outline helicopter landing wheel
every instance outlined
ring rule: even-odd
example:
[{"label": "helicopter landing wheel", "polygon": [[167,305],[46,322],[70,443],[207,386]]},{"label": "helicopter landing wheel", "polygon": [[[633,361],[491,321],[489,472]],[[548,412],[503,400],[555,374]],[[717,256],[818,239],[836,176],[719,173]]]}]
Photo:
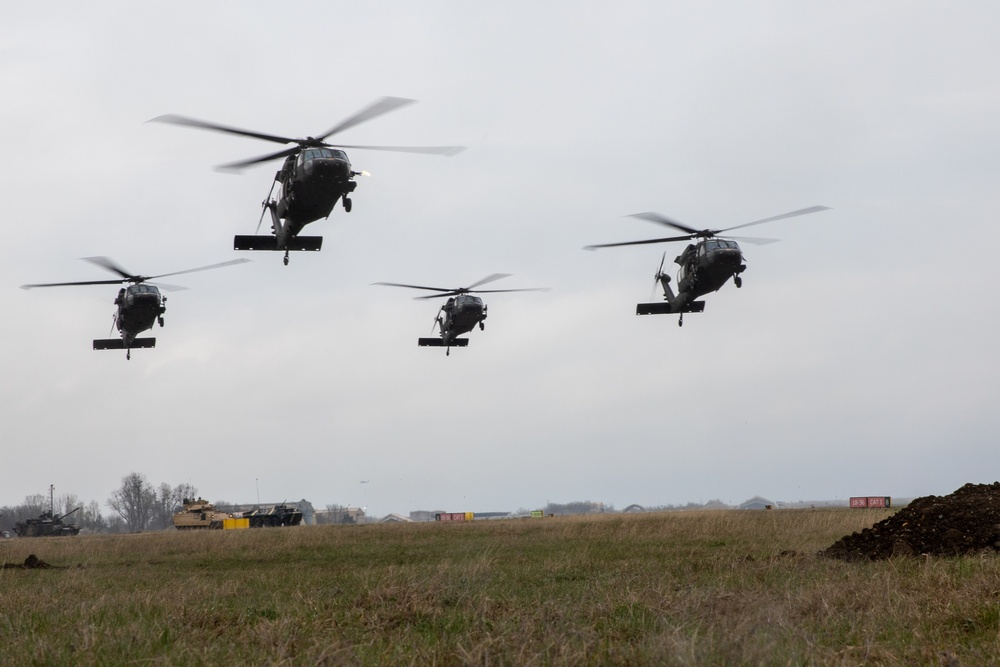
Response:
[{"label": "helicopter landing wheel", "polygon": [[450,348],[446,348],[446,357],[449,356],[450,356]]},{"label": "helicopter landing wheel", "polygon": [[127,350],[127,354],[126,359],[129,360],[130,360],[130,350]]},{"label": "helicopter landing wheel", "polygon": [[343,199],[343,203],[345,211],[349,213],[352,209],[352,200],[348,197],[345,196]]},{"label": "helicopter landing wheel", "polygon": [[482,331],[485,329],[484,322],[480,322],[479,325],[480,330]]},{"label": "helicopter landing wheel", "polygon": [[289,251],[286,250],[285,254],[284,255],[283,262],[286,267],[289,263]]},{"label": "helicopter landing wheel", "polygon": [[161,328],[164,326],[164,320],[162,316],[158,318],[158,323]]},{"label": "helicopter landing wheel", "polygon": [[734,276],[734,283],[737,288],[741,288],[742,286],[742,279],[739,275],[735,275],[737,276]]},{"label": "helicopter landing wheel", "polygon": [[679,316],[678,326],[681,327],[683,326],[683,313]]}]

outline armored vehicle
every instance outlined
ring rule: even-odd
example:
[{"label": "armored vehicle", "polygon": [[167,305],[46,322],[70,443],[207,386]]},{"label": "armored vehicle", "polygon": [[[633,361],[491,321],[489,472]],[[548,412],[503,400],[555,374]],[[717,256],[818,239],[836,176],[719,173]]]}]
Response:
[{"label": "armored vehicle", "polygon": [[268,509],[256,508],[252,511],[243,513],[243,517],[249,519],[249,528],[269,527],[294,526],[301,524],[303,516],[302,512],[283,503],[275,505]]},{"label": "armored vehicle", "polygon": [[201,498],[193,499],[184,498],[183,503],[183,508],[172,516],[173,525],[179,530],[196,529],[223,529],[223,520],[231,518],[230,514],[216,511],[213,505]]},{"label": "armored vehicle", "polygon": [[63,523],[63,519],[80,510],[82,506],[62,515],[56,515],[51,511],[45,511],[36,519],[28,519],[23,522],[16,522],[14,529],[16,534],[20,537],[72,536],[78,534],[81,529],[77,525]]}]

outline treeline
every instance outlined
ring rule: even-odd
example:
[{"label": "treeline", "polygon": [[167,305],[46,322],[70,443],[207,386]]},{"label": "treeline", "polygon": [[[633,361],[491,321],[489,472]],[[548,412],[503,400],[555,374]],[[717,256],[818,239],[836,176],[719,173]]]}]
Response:
[{"label": "treeline", "polygon": [[[94,500],[84,503],[76,494],[63,494],[52,498],[52,511],[55,516],[64,516],[77,508],[83,507],[66,518],[66,523],[78,526],[83,530],[96,533],[127,533],[166,529],[172,527],[172,515],[182,507],[183,498],[194,498],[198,490],[190,484],[171,485],[162,483],[155,487],[141,473],[131,473],[122,478],[121,486],[114,490],[104,504],[110,512],[105,515],[99,502]],[[50,497],[43,494],[34,494],[26,497],[21,505],[0,507],[0,530],[13,532],[15,523],[37,518],[50,509]]]},{"label": "treeline", "polygon": [[[618,512],[613,505],[588,500],[563,503],[548,502],[542,511],[547,515],[559,516],[610,513]],[[716,498],[705,503],[698,503],[690,502],[686,504],[647,506],[632,505],[620,511],[625,512],[636,511],[651,512],[697,510],[716,509],[731,509],[731,507]],[[520,509],[518,514],[527,514],[530,510]]]}]

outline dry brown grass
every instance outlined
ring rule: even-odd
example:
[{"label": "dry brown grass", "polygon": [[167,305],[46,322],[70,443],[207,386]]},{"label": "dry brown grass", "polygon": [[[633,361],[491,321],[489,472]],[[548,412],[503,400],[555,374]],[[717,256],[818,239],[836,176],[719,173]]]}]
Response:
[{"label": "dry brown grass", "polygon": [[843,563],[814,555],[842,536],[883,519],[887,512],[848,510],[766,512],[727,511],[478,522],[463,525],[417,524],[220,531],[13,540],[0,544],[1,560],[20,563],[31,552],[51,564],[72,566],[55,570],[0,570],[0,632],[5,664],[408,664],[909,665],[1000,665],[1000,559],[992,554],[943,560],[915,558],[877,563]]}]

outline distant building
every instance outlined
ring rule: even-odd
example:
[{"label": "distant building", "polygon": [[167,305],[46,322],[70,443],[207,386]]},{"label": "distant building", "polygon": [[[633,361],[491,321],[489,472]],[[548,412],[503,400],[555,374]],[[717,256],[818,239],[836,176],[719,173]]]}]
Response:
[{"label": "distant building", "polygon": [[624,513],[645,513],[646,509],[642,506],[637,504],[633,504],[624,508],[621,512]]},{"label": "distant building", "polygon": [[419,511],[411,511],[409,514],[409,520],[416,522],[427,522],[435,520],[435,515],[445,512],[443,510],[427,511],[421,510]]},{"label": "distant building", "polygon": [[738,506],[738,509],[769,509],[775,507],[776,503],[759,496],[754,496],[754,497],[746,501]]},{"label": "distant building", "polygon": [[314,514],[316,524],[356,524],[365,523],[366,517],[364,509],[356,507],[329,506],[325,510],[315,510]]},{"label": "distant building", "polygon": [[406,523],[413,521],[409,518],[405,517],[398,514],[389,514],[379,520],[379,523]]}]

